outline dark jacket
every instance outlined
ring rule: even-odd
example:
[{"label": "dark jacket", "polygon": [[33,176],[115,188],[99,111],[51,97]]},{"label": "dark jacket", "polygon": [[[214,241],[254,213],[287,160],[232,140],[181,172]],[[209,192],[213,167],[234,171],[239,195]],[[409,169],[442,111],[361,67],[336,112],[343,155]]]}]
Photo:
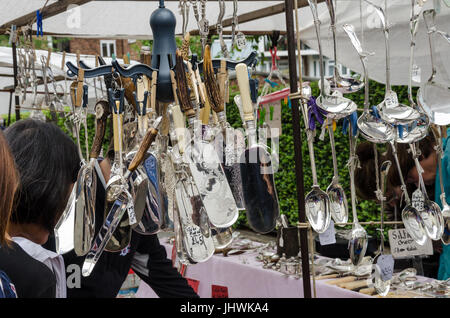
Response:
[{"label": "dark jacket", "polygon": [[[164,298],[170,297],[185,298],[193,298],[198,296],[186,281],[172,265],[171,260],[167,258],[167,254],[165,249],[160,243],[157,235],[142,235],[133,231],[129,247],[119,253],[103,252],[94,269],[90,276],[81,278],[81,288],[68,288],[67,293],[67,297],[97,297],[106,298],[116,297],[131,268],[144,281],[152,288],[159,297]],[[103,222],[103,218],[105,191],[99,178],[97,177],[96,211],[101,211],[101,213],[96,213],[96,232],[97,234]],[[63,255],[66,268],[72,264],[78,264],[81,269],[85,258],[76,256],[75,251]],[[69,271],[66,275],[70,276]]]}]

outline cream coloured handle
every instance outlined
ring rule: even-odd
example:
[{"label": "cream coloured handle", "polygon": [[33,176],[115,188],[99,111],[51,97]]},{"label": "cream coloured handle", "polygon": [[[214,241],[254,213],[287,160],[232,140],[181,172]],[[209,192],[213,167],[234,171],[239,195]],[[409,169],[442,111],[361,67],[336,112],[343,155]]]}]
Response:
[{"label": "cream coloured handle", "polygon": [[253,107],[250,94],[250,88],[249,84],[248,75],[247,65],[243,63],[239,63],[236,67],[236,75],[240,92],[244,116],[244,120],[245,122],[254,120]]},{"label": "cream coloured handle", "polygon": [[184,135],[185,127],[184,122],[185,124],[184,116],[179,105],[178,104],[171,107],[173,123],[175,131],[177,138],[178,146],[180,154],[184,153],[185,140]]}]

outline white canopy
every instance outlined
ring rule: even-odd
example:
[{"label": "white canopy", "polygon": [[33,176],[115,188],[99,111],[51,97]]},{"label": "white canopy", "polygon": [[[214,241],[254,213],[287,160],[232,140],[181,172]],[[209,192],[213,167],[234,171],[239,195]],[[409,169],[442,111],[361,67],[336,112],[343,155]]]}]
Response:
[{"label": "white canopy", "polygon": [[[74,37],[118,38],[136,39],[150,39],[152,35],[149,20],[151,13],[159,6],[159,1],[93,1],[44,20],[43,25],[44,32]],[[342,28],[343,23],[353,24],[365,50],[376,54],[368,58],[369,78],[385,83],[385,52],[384,35],[380,27],[380,21],[374,9],[363,0],[336,0],[337,34],[337,59],[339,63],[357,72],[362,73],[362,67],[357,54]],[[408,85],[409,74],[410,38],[409,24],[411,0],[388,0],[388,20],[392,26],[390,30],[390,47],[391,85]],[[44,4],[45,0],[1,0],[0,25],[25,14],[40,9]],[[421,82],[426,81],[431,73],[431,68],[428,38],[422,16],[421,18],[415,48],[415,60],[421,71]],[[285,13],[275,15],[240,24],[238,29],[242,31],[259,31],[286,30]],[[450,82],[450,44],[439,37],[435,37],[436,63],[439,78],[445,82]],[[318,46],[310,7],[299,8],[300,39],[310,47],[317,50]],[[325,3],[320,3],[318,7],[323,54],[333,59],[332,41],[329,16]],[[428,0],[423,9],[435,8],[437,10],[436,21],[439,30],[450,33],[450,8],[441,0],[434,1]],[[238,1],[238,15],[283,3],[283,1]],[[218,11],[218,2],[209,0],[206,5],[206,14],[211,26],[217,22]],[[181,35],[182,21],[178,6],[179,1],[166,1],[165,5],[174,13],[177,19],[176,33]],[[192,8],[190,8],[188,31],[198,29]],[[226,1],[226,11],[224,19],[232,17],[233,1]],[[384,7],[384,0],[371,0],[376,4]],[[56,0],[49,0],[47,5],[53,4]],[[360,33],[362,20],[364,32]],[[230,30],[229,26],[224,30]]]}]

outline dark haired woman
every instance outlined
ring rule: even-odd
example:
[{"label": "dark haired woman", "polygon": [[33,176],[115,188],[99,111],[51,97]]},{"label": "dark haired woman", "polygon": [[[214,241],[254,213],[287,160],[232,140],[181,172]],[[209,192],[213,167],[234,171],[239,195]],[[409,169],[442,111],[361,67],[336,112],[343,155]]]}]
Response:
[{"label": "dark haired woman", "polygon": [[[45,293],[45,297],[53,297],[62,298],[66,297],[66,277],[63,257],[40,246],[47,242],[48,238],[66,206],[80,166],[80,161],[78,151],[74,143],[60,128],[53,124],[35,120],[29,119],[17,122],[6,130],[5,134],[15,161],[17,169],[20,175],[20,186],[16,206],[11,215],[10,234],[14,242],[18,244],[27,254],[50,271],[41,280],[47,279],[48,289]],[[44,272],[42,266],[37,267],[36,262],[29,262],[30,271],[35,267]]]},{"label": "dark haired woman", "polygon": [[[357,188],[357,192],[360,197],[367,200],[376,200],[375,189],[376,191],[375,179],[374,154],[373,145],[367,142],[363,142],[357,146],[357,154],[361,164],[361,169],[357,169],[355,175],[355,184]],[[438,157],[434,147],[436,143],[433,137],[430,135],[419,142],[419,147],[421,154],[419,160],[424,172],[422,174],[428,195],[431,198],[441,207],[439,177],[437,170],[438,164]],[[438,253],[427,259],[423,259],[424,268],[424,272],[426,276],[443,280],[450,278],[450,245],[445,245],[438,241],[433,241],[434,249]],[[393,163],[387,177],[387,188],[386,195],[387,201],[392,208],[399,207],[402,193],[399,175],[390,146],[385,153],[378,153],[378,162],[380,166],[383,161],[389,160]],[[408,192],[411,193],[418,187],[419,179],[418,173],[413,159],[407,144],[398,144],[397,149],[400,166],[406,183]],[[444,151],[444,157],[442,161],[444,188],[447,202],[450,202],[450,138],[443,139]],[[396,220],[400,220],[400,213]]]},{"label": "dark haired woman", "polygon": [[1,130],[0,131],[0,160],[2,163],[0,166],[0,298],[12,298],[17,297],[14,285],[12,284],[8,275],[2,270],[5,270],[2,261],[2,257],[7,257],[3,255],[11,248],[13,244],[8,234],[9,221],[16,191],[18,186],[18,177],[14,162],[7,143]]}]

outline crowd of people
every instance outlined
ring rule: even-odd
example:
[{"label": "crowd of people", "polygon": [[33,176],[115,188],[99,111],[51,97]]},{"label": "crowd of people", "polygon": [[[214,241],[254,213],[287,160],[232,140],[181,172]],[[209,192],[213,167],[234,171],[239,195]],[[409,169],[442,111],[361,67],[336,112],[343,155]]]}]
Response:
[{"label": "crowd of people", "polygon": [[[67,284],[67,274],[69,266],[77,265],[81,268],[84,258],[76,255],[74,250],[62,255],[55,253],[54,229],[66,206],[80,168],[80,159],[76,145],[60,128],[53,124],[27,118],[15,123],[0,133],[0,247],[0,297],[38,298],[93,297],[116,297],[131,268],[144,281],[161,297],[174,297],[193,298],[198,296],[173,265],[156,235],[142,235],[133,231],[131,241],[126,250],[119,253],[103,253],[91,275],[87,277],[80,277],[81,284],[74,286]],[[356,150],[361,164],[356,174],[356,184],[359,197],[368,200],[377,200],[375,178],[375,154],[371,143],[361,142]],[[441,207],[439,182],[435,141],[431,135],[418,144],[421,151],[420,163],[424,170],[423,176],[429,194]],[[438,263],[427,275],[441,280],[450,278],[450,247],[435,241],[435,258]],[[406,145],[398,144],[398,152],[403,174],[411,191],[418,183],[417,169]],[[398,173],[394,164],[388,174],[387,200],[391,207],[401,208],[401,191]],[[446,197],[450,199],[450,138],[445,138],[444,143],[443,178]],[[100,178],[97,174],[96,211],[103,211],[105,194]],[[377,154],[379,165],[385,160],[394,161],[392,151]],[[102,171],[110,171],[109,158],[99,158]],[[103,223],[103,213],[96,213],[96,234]],[[108,178],[108,172],[103,177]]]},{"label": "crowd of people", "polygon": [[[0,216],[0,297],[36,298],[61,298],[116,297],[131,268],[144,281],[161,297],[197,298],[198,296],[173,265],[156,234],[152,235],[142,235],[133,231],[131,241],[124,251],[116,253],[103,253],[90,276],[82,278],[80,273],[80,284],[67,284],[67,272],[75,265],[82,267],[84,257],[77,256],[74,251],[61,255],[55,252],[54,229],[67,204],[80,168],[80,158],[75,143],[56,125],[32,119],[26,119],[15,123],[0,133]],[[103,211],[105,194],[102,183],[97,180],[96,211]],[[96,213],[96,234],[103,223],[103,213]],[[102,170],[109,171],[109,159],[105,158],[100,163]]]}]

